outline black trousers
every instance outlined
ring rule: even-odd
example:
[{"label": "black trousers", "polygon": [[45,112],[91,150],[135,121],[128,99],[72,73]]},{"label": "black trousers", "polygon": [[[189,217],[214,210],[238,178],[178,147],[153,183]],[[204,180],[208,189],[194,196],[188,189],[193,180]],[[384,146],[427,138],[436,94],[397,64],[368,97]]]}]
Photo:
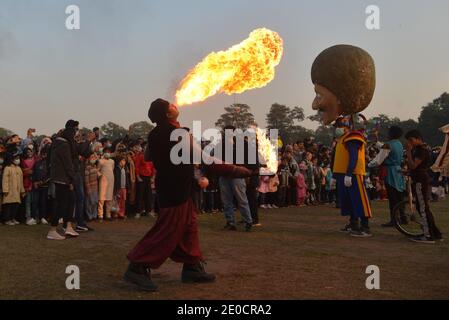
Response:
[{"label": "black trousers", "polygon": [[138,211],[136,212],[140,213],[144,211],[148,213],[152,211],[152,197],[151,182],[151,178],[149,177],[141,176],[142,182],[138,182],[137,184],[136,197],[136,203]]},{"label": "black trousers", "polygon": [[20,205],[19,203],[9,203],[3,205],[2,213],[3,217],[3,222],[7,222],[12,220],[17,219],[17,217]]},{"label": "black trousers", "polygon": [[51,224],[52,227],[57,227],[59,223],[59,219],[63,218],[65,226],[69,222],[74,222],[75,195],[74,190],[70,190],[70,187],[67,185],[59,184],[55,184],[55,211],[52,217]]},{"label": "black trousers", "polygon": [[258,206],[258,191],[256,188],[251,187],[247,188],[246,193],[250,210],[253,223],[253,224],[257,224],[259,223]]},{"label": "black trousers", "polygon": [[[387,183],[385,183],[386,188],[389,202],[390,218],[390,222],[393,222],[394,218],[394,209],[399,203],[403,201],[405,197],[405,193],[399,191],[395,188],[391,186]],[[404,212],[402,212],[401,216],[404,216]]]},{"label": "black trousers", "polygon": [[436,240],[442,239],[442,235],[440,231],[436,225],[435,220],[433,214],[430,209],[429,201],[431,194],[431,190],[430,183],[422,182],[412,182],[412,189],[413,195],[416,201],[416,208],[421,218],[421,222],[424,234],[428,237],[430,237]]}]

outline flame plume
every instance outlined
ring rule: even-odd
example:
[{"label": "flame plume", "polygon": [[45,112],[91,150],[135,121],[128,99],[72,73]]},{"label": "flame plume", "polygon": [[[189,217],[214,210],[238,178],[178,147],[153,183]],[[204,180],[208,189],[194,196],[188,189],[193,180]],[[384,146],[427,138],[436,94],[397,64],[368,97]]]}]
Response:
[{"label": "flame plume", "polygon": [[283,53],[283,41],[279,34],[265,28],[261,28],[253,31],[246,40],[232,47],[228,51],[212,52],[206,57],[185,77],[176,93],[176,98],[178,106],[187,105],[202,101],[218,93],[225,93],[229,95],[241,93],[250,89],[261,88],[265,86],[273,80],[275,75],[275,67],[280,63]]}]

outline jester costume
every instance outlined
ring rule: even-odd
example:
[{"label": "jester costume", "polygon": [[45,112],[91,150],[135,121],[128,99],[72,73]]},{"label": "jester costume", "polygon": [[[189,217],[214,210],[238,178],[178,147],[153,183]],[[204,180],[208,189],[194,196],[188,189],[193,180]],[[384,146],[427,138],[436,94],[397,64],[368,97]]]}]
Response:
[{"label": "jester costume", "polygon": [[[363,237],[371,236],[368,222],[372,215],[371,209],[365,187],[364,179],[366,174],[365,167],[365,152],[366,140],[362,132],[354,129],[354,124],[350,122],[351,117],[367,108],[373,97],[376,83],[374,62],[371,56],[361,48],[349,45],[336,45],[325,50],[318,55],[313,64],[311,72],[312,81],[315,87],[316,97],[313,103],[313,109],[318,111],[321,116],[323,123],[327,125],[335,121],[340,134],[335,150],[333,170],[337,185],[337,191],[339,196],[342,214],[351,217],[351,225],[343,230],[351,231],[351,235]],[[359,225],[359,219],[361,223],[361,229]]]},{"label": "jester costume", "polygon": [[[362,227],[365,231],[369,231],[368,219],[372,218],[372,213],[368,197],[365,186],[365,177],[366,173],[365,164],[365,152],[366,140],[362,132],[355,130],[346,132],[338,141],[335,150],[335,158],[333,167],[334,177],[336,179],[342,216],[350,216],[350,226],[353,231],[359,229],[358,221],[361,221]],[[352,185],[348,187],[345,183],[345,177],[351,177]]]}]

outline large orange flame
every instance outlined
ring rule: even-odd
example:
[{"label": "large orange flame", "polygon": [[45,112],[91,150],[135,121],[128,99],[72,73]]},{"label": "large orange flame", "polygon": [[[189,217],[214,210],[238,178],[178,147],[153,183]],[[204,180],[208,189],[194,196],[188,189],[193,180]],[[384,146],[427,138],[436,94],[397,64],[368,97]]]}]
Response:
[{"label": "large orange flame", "polygon": [[278,169],[278,158],[277,149],[275,145],[274,146],[267,136],[265,130],[259,129],[261,128],[256,128],[256,136],[257,136],[259,152],[263,159],[270,174],[276,174]]},{"label": "large orange flame", "polygon": [[210,54],[192,70],[188,74],[181,83],[176,95],[177,102],[178,106],[188,105],[193,103],[202,101],[218,93],[225,93],[229,95],[246,91],[251,89],[264,87],[274,79],[275,73],[275,67],[280,63],[283,52],[283,41],[279,34],[270,30],[264,28],[260,28],[253,31],[248,38],[239,44],[232,47],[226,51],[214,52]]}]

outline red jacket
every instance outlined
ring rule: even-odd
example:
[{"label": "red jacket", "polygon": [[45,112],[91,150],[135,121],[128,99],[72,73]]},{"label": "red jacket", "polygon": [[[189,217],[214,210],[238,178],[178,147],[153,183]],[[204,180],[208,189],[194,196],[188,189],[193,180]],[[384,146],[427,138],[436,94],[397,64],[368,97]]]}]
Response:
[{"label": "red jacket", "polygon": [[137,175],[139,176],[150,177],[154,176],[155,172],[155,170],[154,166],[152,162],[146,162],[144,159],[144,154],[142,153],[138,153],[134,158],[136,174]]}]

